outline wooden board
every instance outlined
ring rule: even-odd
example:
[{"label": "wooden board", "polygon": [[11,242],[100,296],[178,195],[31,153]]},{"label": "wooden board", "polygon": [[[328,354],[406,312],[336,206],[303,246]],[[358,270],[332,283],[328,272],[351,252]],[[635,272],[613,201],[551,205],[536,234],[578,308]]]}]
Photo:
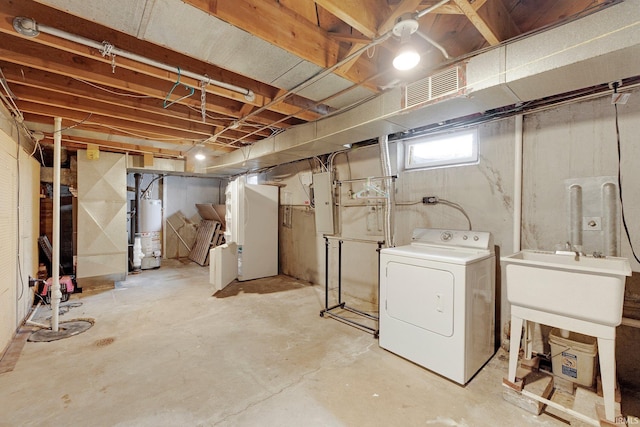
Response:
[{"label": "wooden board", "polygon": [[195,242],[189,254],[189,259],[203,266],[208,265],[209,260],[208,259],[209,251],[214,237],[221,226],[219,222],[208,220],[202,220],[199,225],[198,228]]}]

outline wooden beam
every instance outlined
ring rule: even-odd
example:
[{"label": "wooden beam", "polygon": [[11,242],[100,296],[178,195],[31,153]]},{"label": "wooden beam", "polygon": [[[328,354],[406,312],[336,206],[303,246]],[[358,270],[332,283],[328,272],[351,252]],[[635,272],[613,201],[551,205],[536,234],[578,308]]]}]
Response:
[{"label": "wooden beam", "polygon": [[61,117],[72,121],[74,128],[82,129],[86,123],[128,132],[145,138],[162,140],[166,139],[176,144],[183,144],[205,139],[203,134],[189,131],[183,131],[164,128],[159,128],[156,126],[140,123],[127,119],[110,117],[105,115],[95,113],[88,113],[67,108],[54,106],[28,101],[19,101],[18,105],[21,111],[34,114],[57,117]]},{"label": "wooden beam", "polygon": [[337,33],[329,32],[329,36],[334,39],[341,42],[354,43],[362,44],[363,45],[368,43],[372,40],[363,36],[348,34],[341,33]]},{"label": "wooden beam", "polygon": [[[285,50],[297,56],[323,68],[328,68],[336,64],[339,60],[340,44],[331,38],[323,29],[304,19],[299,19],[299,15],[291,10],[281,5],[275,0],[248,1],[244,0],[224,1],[218,2],[213,12],[209,6],[209,0],[183,0],[184,2],[219,18],[230,24]],[[369,61],[360,61],[346,72],[337,72],[341,76],[355,83],[359,83],[378,73],[376,65]],[[375,84],[369,84],[370,88],[375,90]]]},{"label": "wooden beam", "polygon": [[[439,7],[432,12],[434,14],[449,14],[460,15],[464,14],[461,8],[451,1],[451,2],[445,4]],[[475,0],[471,5],[476,11],[482,7],[488,0]]]},{"label": "wooden beam", "polygon": [[363,6],[362,1],[354,0],[315,0],[316,4],[322,7],[367,37],[372,39],[376,37],[380,23],[387,17],[390,11],[388,6],[385,1],[377,0],[370,0]]},{"label": "wooden beam", "polygon": [[494,32],[469,2],[468,0],[452,0],[462,11],[480,33],[490,45],[496,45],[500,43],[501,39]]},{"label": "wooden beam", "polygon": [[477,7],[476,9],[479,15],[500,41],[504,41],[520,35],[521,32],[513,20],[510,14],[506,8],[502,0],[492,0],[484,2],[484,7]]},{"label": "wooden beam", "polygon": [[312,0],[279,0],[280,4],[294,12],[308,21],[314,25],[318,25],[318,17],[315,2]]},{"label": "wooden beam", "polygon": [[211,134],[213,127],[209,125],[193,122],[188,122],[178,118],[165,116],[161,117],[146,111],[138,111],[129,108],[101,102],[97,100],[91,100],[70,95],[55,93],[41,89],[33,89],[22,86],[16,85],[11,88],[15,95],[19,98],[18,103],[31,102],[47,106],[72,109],[86,114],[91,113],[117,119],[132,120],[140,124],[152,125],[159,129],[169,129],[187,131],[201,134],[204,137]]},{"label": "wooden beam", "polygon": [[[101,62],[109,67],[101,67],[104,73],[110,72],[111,62],[110,58],[105,58],[96,50],[77,43],[58,38],[47,34],[41,33],[38,37],[25,39],[33,43],[39,44]],[[116,57],[116,73],[123,68],[170,82],[175,82],[177,78],[177,66],[175,74],[122,57]],[[272,100],[271,94],[275,89],[266,90],[264,85],[259,87],[270,94],[268,95],[253,91],[257,94],[253,101],[249,101],[241,94],[209,84],[205,90],[210,94],[246,103],[250,103],[259,108]],[[303,111],[298,106],[280,102],[269,109],[285,115],[290,115],[295,111],[299,112],[299,117],[310,122],[317,119],[321,116],[315,112]],[[13,29],[12,22],[14,15],[5,11],[0,7],[0,32],[18,38],[22,37]],[[182,83],[198,89],[201,82],[191,78],[183,76],[179,79]],[[157,46],[146,43],[147,49],[158,50]],[[174,60],[168,61],[164,60],[165,63],[174,63],[183,64]],[[302,101],[302,98],[298,96],[289,100]],[[0,0],[1,6],[10,0]],[[51,56],[50,49],[46,57]],[[201,74],[212,75],[206,72]],[[25,0],[27,4],[32,2]],[[201,61],[199,67],[203,67]],[[194,60],[188,61],[193,64]],[[142,49],[139,45],[137,49]],[[307,101],[307,105],[312,104]]]},{"label": "wooden beam", "polygon": [[412,13],[420,10],[420,6],[421,0],[402,0],[385,19],[380,26],[378,30],[379,34],[383,34],[391,30],[400,16],[407,13]]},{"label": "wooden beam", "polygon": [[[157,98],[128,96],[125,91],[119,96],[112,90],[106,87],[102,90],[66,76],[56,74],[48,70],[40,70],[0,61],[0,67],[9,83],[44,90],[105,102],[117,106],[130,108],[155,114],[162,121],[164,116],[173,117],[192,122],[202,122],[201,115],[194,101],[191,109],[185,104],[175,104],[169,109],[162,108],[162,104]],[[207,123],[215,125],[225,126],[238,117],[230,115],[225,121],[223,117],[213,119],[207,118]],[[264,115],[257,115],[251,119],[251,122],[268,125],[274,121]],[[229,111],[220,111],[208,99],[207,109],[211,113],[215,113],[219,116],[226,116]],[[288,122],[280,123],[280,127],[289,127],[294,123]]]},{"label": "wooden beam", "polygon": [[[138,73],[123,69],[115,76],[110,72],[105,74],[101,69],[102,65],[98,62],[86,59],[79,61],[78,57],[65,52],[60,52],[52,56],[45,46],[31,43],[25,39],[13,37],[0,33],[0,60],[11,62],[27,67],[33,67],[43,71],[51,71],[72,78],[80,78],[86,81],[128,92],[152,97],[162,101],[171,87],[165,83]],[[224,98],[217,98],[211,94],[207,98],[207,111],[238,118],[243,103]],[[251,119],[257,121],[261,116],[267,125],[283,118],[280,114],[274,116],[272,112],[266,111]],[[185,105],[189,105],[199,111],[200,105],[199,97],[193,97],[180,102]],[[300,110],[293,106],[287,106],[287,113],[294,114]],[[2,41],[8,38],[13,39],[12,43]],[[12,50],[3,49],[2,46],[10,46]],[[82,64],[82,69],[76,64]]]},{"label": "wooden beam", "polygon": [[[129,152],[136,152],[141,154],[148,153],[158,157],[177,157],[181,155],[183,151],[165,149],[146,145],[132,144],[121,142],[103,140],[84,137],[63,135],[61,139],[63,147],[79,149],[85,148],[87,144],[92,144],[99,145],[104,151]],[[45,139],[43,140],[45,144],[49,141],[53,144],[53,137],[51,133],[45,133]],[[221,147],[222,150],[231,151],[225,148]]]}]

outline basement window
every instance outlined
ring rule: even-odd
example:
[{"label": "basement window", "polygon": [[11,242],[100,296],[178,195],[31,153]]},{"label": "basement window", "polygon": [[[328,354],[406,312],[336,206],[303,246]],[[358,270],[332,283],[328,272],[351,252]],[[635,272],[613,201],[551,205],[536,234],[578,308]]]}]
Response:
[{"label": "basement window", "polygon": [[404,163],[405,169],[409,170],[473,164],[478,163],[478,146],[477,129],[466,129],[466,130],[443,134],[427,136],[404,141],[404,150],[405,156]]}]

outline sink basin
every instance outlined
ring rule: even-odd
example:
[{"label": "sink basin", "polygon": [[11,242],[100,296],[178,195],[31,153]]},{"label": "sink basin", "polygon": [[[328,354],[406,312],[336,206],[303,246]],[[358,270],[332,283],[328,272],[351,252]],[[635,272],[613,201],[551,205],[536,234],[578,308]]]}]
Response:
[{"label": "sink basin", "polygon": [[571,254],[557,254],[553,252],[524,250],[511,255],[500,258],[506,272],[507,299],[513,305],[614,327],[621,323],[626,277],[632,275],[629,261],[625,258],[614,257],[596,258],[589,256]]}]

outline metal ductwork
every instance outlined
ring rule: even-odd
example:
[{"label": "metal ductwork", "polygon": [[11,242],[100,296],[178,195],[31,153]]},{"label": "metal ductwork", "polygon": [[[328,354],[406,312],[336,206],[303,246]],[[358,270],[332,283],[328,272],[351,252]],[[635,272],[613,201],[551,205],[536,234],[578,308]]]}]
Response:
[{"label": "metal ductwork", "polygon": [[[216,158],[206,172],[216,174],[239,174],[247,171],[302,159],[343,149],[342,145],[400,132],[523,102],[531,101],[640,75],[640,0],[627,0],[603,10],[564,25],[496,47],[403,88],[394,88],[356,107],[335,116],[295,127],[275,136],[256,143],[249,149],[236,151]],[[432,86],[434,81],[440,93],[426,95],[417,93],[426,86]]]}]

